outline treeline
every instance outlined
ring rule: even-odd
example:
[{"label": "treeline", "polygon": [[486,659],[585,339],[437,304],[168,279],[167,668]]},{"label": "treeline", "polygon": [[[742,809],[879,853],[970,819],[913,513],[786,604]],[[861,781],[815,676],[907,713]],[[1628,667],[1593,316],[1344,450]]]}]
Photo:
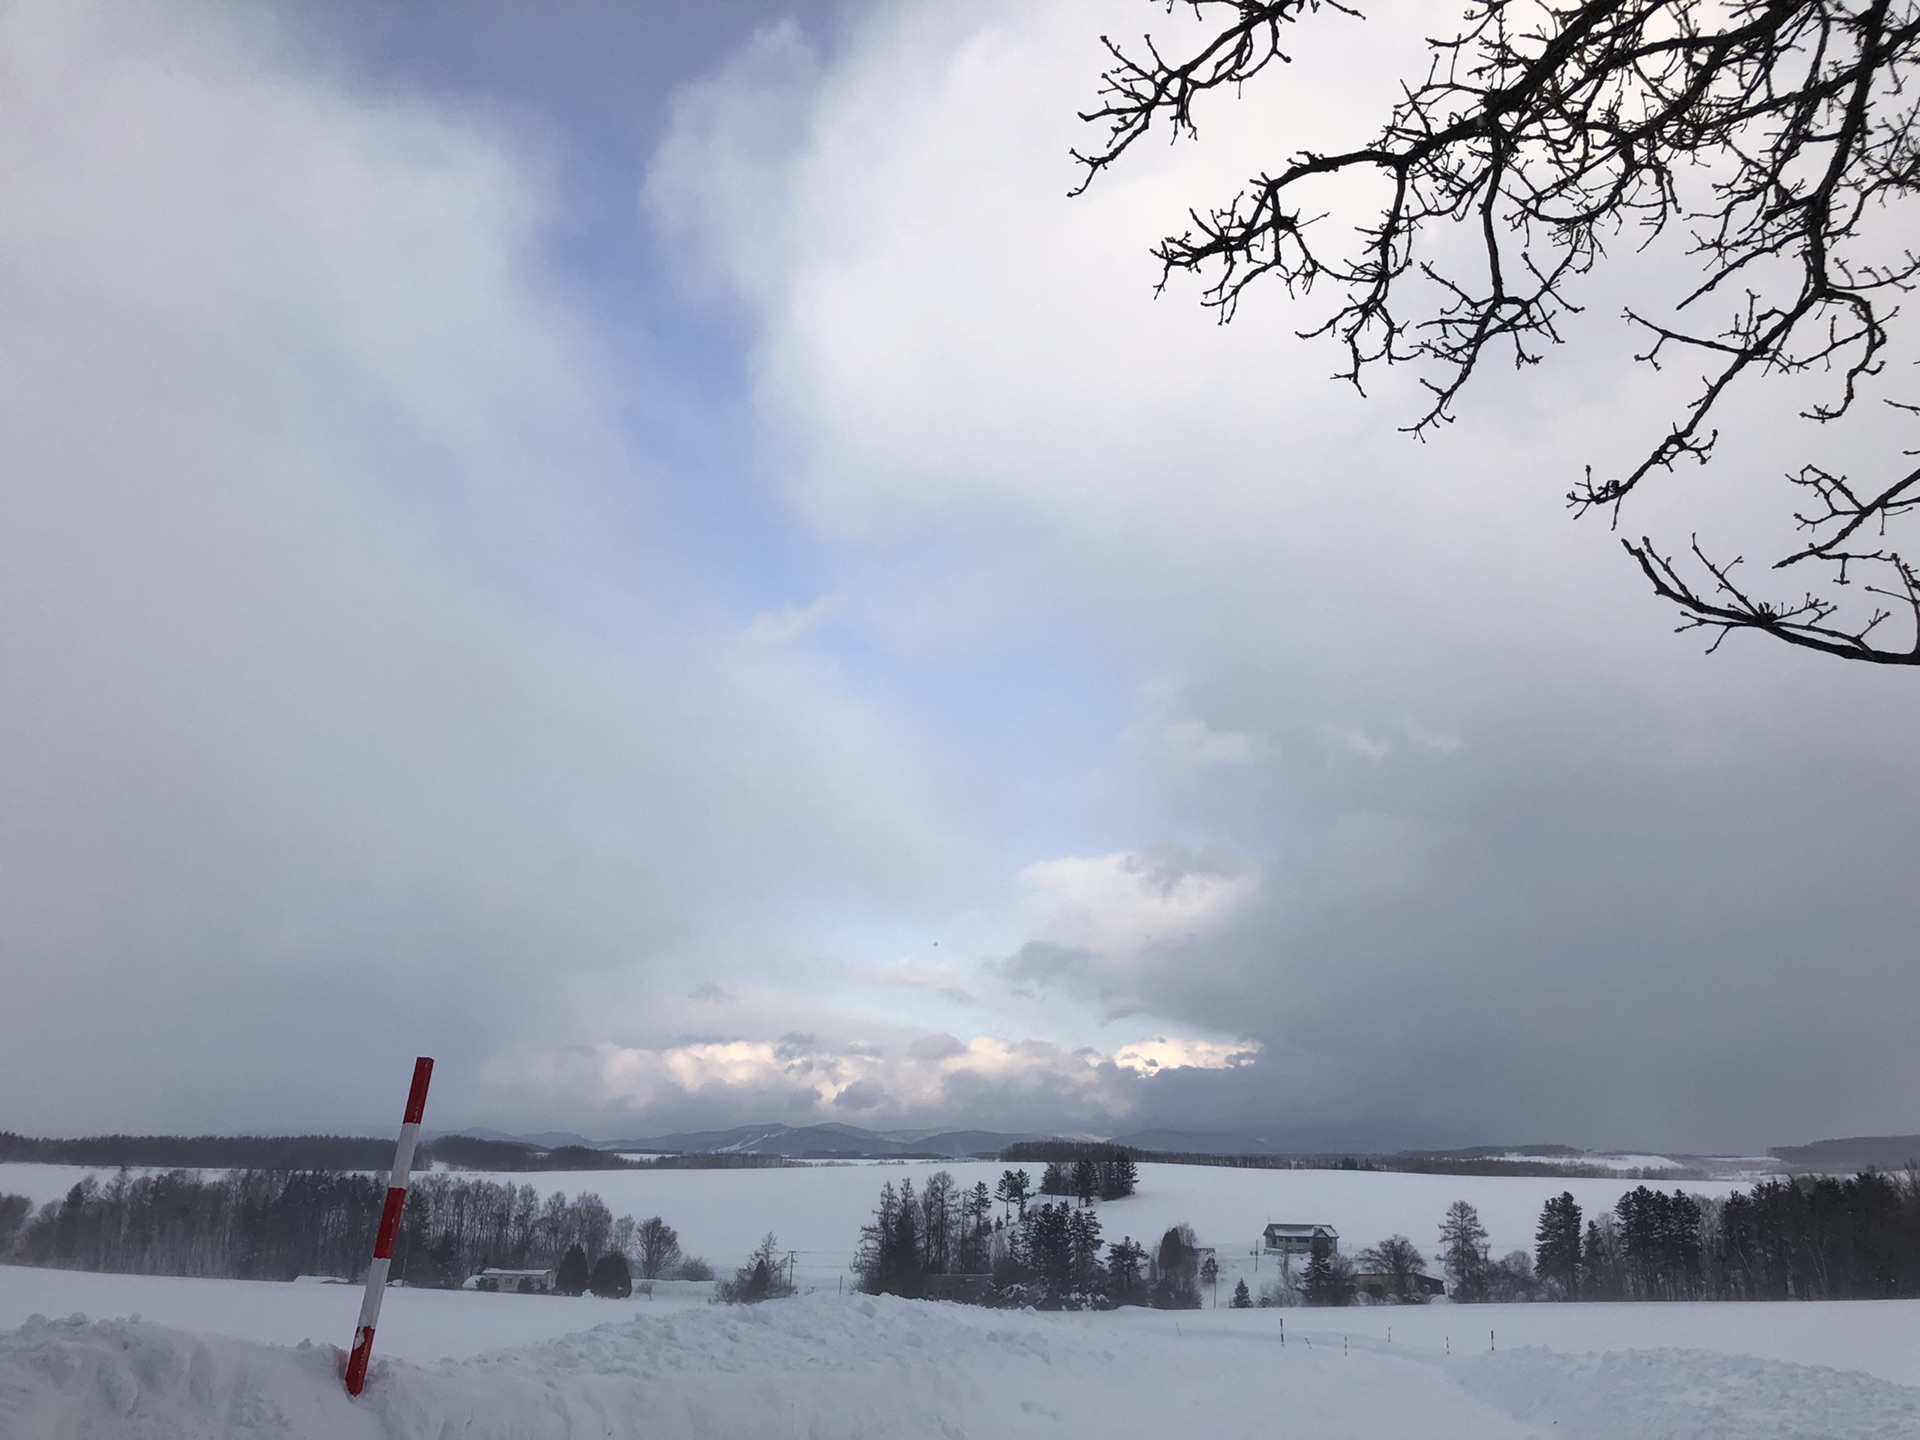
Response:
[{"label": "treeline", "polygon": [[[959,1188],[948,1171],[935,1172],[917,1195],[911,1181],[884,1184],[872,1221],[863,1227],[854,1267],[865,1292],[1044,1308],[1102,1308],[1125,1304],[1150,1304],[1173,1308],[1197,1307],[1204,1266],[1212,1266],[1211,1252],[1204,1255],[1187,1226],[1171,1228],[1152,1252],[1129,1237],[1103,1246],[1099,1215],[1084,1203],[1028,1203],[1033,1187],[1025,1171],[1008,1170],[992,1193],[982,1181],[969,1189]],[[1132,1193],[1131,1161],[1122,1153],[1097,1160],[1087,1155],[1059,1168],[1066,1195],[1081,1193],[1071,1179],[1076,1169],[1095,1195],[1102,1165],[1113,1187]],[[997,1202],[1007,1208],[1002,1216],[992,1213]]]},{"label": "treeline", "polygon": [[[392,1164],[395,1142],[390,1138],[326,1136],[150,1136],[116,1135],[51,1140],[0,1131],[0,1162],[25,1162],[118,1168],[386,1172]],[[779,1168],[802,1163],[785,1157],[731,1154],[666,1155],[641,1159],[587,1146],[539,1147],[518,1142],[446,1134],[417,1147],[412,1168],[418,1173],[437,1165],[456,1169],[499,1172],[586,1171],[638,1169],[724,1169]]]},{"label": "treeline", "polygon": [[1868,1170],[1851,1178],[1807,1177],[1767,1181],[1719,1199],[1640,1186],[1621,1196],[1611,1211],[1587,1217],[1570,1192],[1551,1198],[1542,1209],[1532,1256],[1521,1250],[1497,1261],[1490,1258],[1473,1207],[1457,1202],[1443,1227],[1443,1253],[1455,1300],[1647,1300],[1887,1299],[1920,1297],[1920,1171],[1911,1169],[1897,1176]]},{"label": "treeline", "polygon": [[542,1149],[516,1142],[450,1135],[439,1137],[423,1148],[428,1161],[460,1169],[500,1172],[620,1170],[638,1168],[640,1164],[614,1152],[583,1146],[564,1146]]},{"label": "treeline", "polygon": [[[1143,1165],[1214,1165],[1223,1169],[1361,1169],[1413,1175],[1512,1175],[1534,1179],[1631,1179],[1638,1181],[1670,1181],[1699,1178],[1699,1172],[1685,1167],[1660,1167],[1656,1169],[1616,1169],[1610,1165],[1585,1165],[1569,1162],[1414,1152],[1389,1156],[1222,1156],[1197,1150],[1131,1150],[1130,1155]],[[1115,1151],[1116,1146],[1071,1140],[1021,1140],[999,1152],[1003,1164],[1054,1162],[1067,1165],[1088,1152]]]},{"label": "treeline", "polygon": [[[0,1257],[21,1264],[123,1273],[276,1280],[311,1274],[355,1278],[365,1272],[384,1197],[385,1179],[353,1172],[245,1170],[214,1179],[179,1170],[140,1176],[121,1171],[104,1184],[91,1175],[58,1200],[33,1210],[21,1196],[0,1197]],[[454,1288],[483,1268],[558,1269],[576,1249],[584,1266],[615,1255],[646,1279],[688,1272],[711,1279],[710,1269],[681,1255],[674,1232],[659,1218],[614,1217],[598,1194],[553,1192],[543,1200],[535,1188],[438,1173],[413,1180],[394,1251],[393,1278],[415,1286]]]},{"label": "treeline", "polygon": [[1623,1170],[1610,1167],[1544,1159],[1516,1158],[1435,1152],[1407,1152],[1390,1155],[1276,1155],[1134,1150],[1129,1152],[1101,1143],[1043,1140],[1018,1142],[1003,1149],[998,1158],[1004,1163],[1060,1162],[1067,1165],[1084,1156],[1097,1159],[1100,1153],[1129,1153],[1136,1162],[1266,1170],[1333,1170],[1474,1176],[1506,1176],[1536,1178],[1617,1178],[1667,1180],[1697,1178],[1695,1171],[1679,1167]]},{"label": "treeline", "polygon": [[[242,1136],[154,1136],[112,1135],[67,1139],[43,1139],[0,1131],[0,1162],[30,1162],[107,1168],[303,1170],[378,1170],[392,1167],[395,1142],[391,1139],[313,1135],[284,1137]],[[415,1169],[426,1169],[431,1164],[431,1147],[423,1146],[416,1152]]]}]

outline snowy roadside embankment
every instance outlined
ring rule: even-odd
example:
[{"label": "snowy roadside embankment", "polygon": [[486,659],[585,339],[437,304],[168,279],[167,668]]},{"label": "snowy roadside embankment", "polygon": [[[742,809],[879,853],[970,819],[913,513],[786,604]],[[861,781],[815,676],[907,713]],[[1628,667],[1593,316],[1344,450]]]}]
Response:
[{"label": "snowy roadside embankment", "polygon": [[1407,1432],[1438,1440],[1508,1440],[1549,1435],[1595,1440],[1695,1437],[1699,1440],[1890,1440],[1920,1436],[1920,1391],[1859,1374],[1688,1350],[1564,1354],[1540,1350],[1452,1357],[1342,1335],[1301,1312],[1039,1314],[821,1295],[752,1308],[679,1307],[478,1360],[427,1365],[378,1361],[365,1397],[350,1402],[338,1384],[332,1347],[279,1348],[136,1322],[35,1321],[0,1337],[0,1436],[97,1440],[273,1436],[296,1440],[434,1437],[900,1437],[1147,1436],[1266,1433],[1276,1425],[1326,1440]]}]

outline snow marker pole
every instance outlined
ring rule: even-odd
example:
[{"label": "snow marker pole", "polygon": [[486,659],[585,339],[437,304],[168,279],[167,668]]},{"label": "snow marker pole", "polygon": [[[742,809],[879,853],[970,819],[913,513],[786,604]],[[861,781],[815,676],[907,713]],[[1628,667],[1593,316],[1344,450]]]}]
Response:
[{"label": "snow marker pole", "polygon": [[395,1242],[434,1061],[428,1057],[417,1057],[394,1162],[385,1199],[353,1343],[345,1374],[345,1386],[349,1395],[357,1397],[364,1387],[373,1339],[384,1294]]}]

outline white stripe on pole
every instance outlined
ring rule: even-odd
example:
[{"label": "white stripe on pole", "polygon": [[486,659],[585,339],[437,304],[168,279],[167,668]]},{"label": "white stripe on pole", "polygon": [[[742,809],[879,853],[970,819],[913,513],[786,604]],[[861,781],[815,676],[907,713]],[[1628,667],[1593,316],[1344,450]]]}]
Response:
[{"label": "white stripe on pole", "polygon": [[430,1057],[418,1057],[416,1062],[395,1158],[385,1198],[353,1344],[347,1363],[345,1383],[349,1395],[358,1396],[364,1387],[371,1350],[389,1272],[393,1248],[410,1175],[413,1154],[416,1147],[433,1065]]}]

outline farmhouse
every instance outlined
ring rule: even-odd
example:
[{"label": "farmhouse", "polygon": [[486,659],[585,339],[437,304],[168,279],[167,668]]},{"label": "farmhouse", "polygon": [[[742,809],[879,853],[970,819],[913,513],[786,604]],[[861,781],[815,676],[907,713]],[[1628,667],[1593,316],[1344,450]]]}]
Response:
[{"label": "farmhouse", "polygon": [[[1394,1280],[1390,1274],[1375,1272],[1359,1272],[1352,1277],[1355,1294],[1374,1301],[1384,1301],[1394,1294]],[[1407,1276],[1409,1295],[1417,1297],[1437,1296],[1445,1294],[1445,1284],[1440,1278],[1418,1273]]]},{"label": "farmhouse", "polygon": [[1268,1223],[1263,1232],[1262,1247],[1264,1253],[1285,1258],[1310,1256],[1315,1239],[1324,1238],[1336,1252],[1339,1240],[1337,1231],[1329,1224],[1312,1224]]},{"label": "farmhouse", "polygon": [[488,1292],[531,1294],[553,1294],[558,1272],[553,1269],[510,1269],[486,1267],[467,1279],[462,1288]]}]

